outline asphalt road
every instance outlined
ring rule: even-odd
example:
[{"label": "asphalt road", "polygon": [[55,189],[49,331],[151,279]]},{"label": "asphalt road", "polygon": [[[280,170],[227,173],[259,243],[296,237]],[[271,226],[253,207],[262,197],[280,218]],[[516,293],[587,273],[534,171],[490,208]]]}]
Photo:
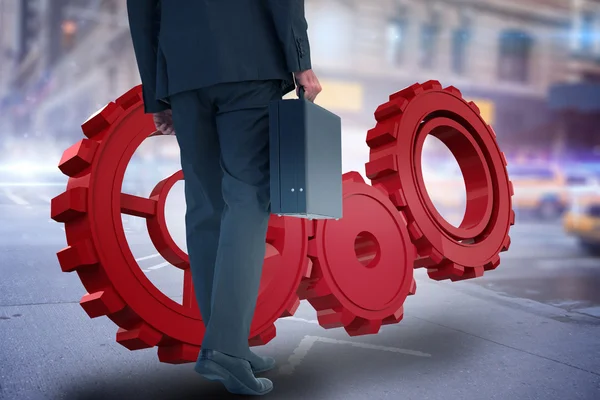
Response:
[{"label": "asphalt road", "polygon": [[[276,388],[266,399],[465,399],[527,399],[600,399],[600,260],[582,252],[575,241],[563,235],[560,224],[526,222],[514,226],[510,251],[502,255],[501,267],[479,279],[455,283],[430,281],[421,270],[416,271],[418,290],[405,304],[405,318],[400,324],[383,327],[377,335],[350,338],[342,329],[326,330],[319,326],[311,306],[303,303],[295,316],[277,321],[277,337],[268,345],[255,348],[259,353],[275,357],[279,367],[265,375],[273,380]],[[54,253],[66,244],[61,225],[49,220],[49,201],[61,188],[0,188],[0,399],[165,399],[232,398],[219,384],[205,381],[194,373],[190,364],[177,366],[159,363],[154,349],[131,352],[113,341],[117,327],[107,318],[90,319],[77,303],[85,291],[76,274],[61,273]],[[126,230],[135,243],[133,251],[151,282],[175,299],[181,295],[181,275],[162,260],[129,221]],[[180,224],[174,224],[178,242],[182,238]]]}]

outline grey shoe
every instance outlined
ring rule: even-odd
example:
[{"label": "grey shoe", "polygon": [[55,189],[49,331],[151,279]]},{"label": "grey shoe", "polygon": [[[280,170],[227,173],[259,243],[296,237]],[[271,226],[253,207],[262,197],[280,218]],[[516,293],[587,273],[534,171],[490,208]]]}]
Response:
[{"label": "grey shoe", "polygon": [[249,362],[240,358],[230,356],[220,352],[208,349],[202,349],[194,370],[209,380],[222,382],[226,388],[230,393],[242,395],[263,395],[270,392],[273,388],[273,383],[269,380],[265,378],[257,378],[254,376]]},{"label": "grey shoe", "polygon": [[270,370],[274,368],[276,364],[275,359],[268,357],[264,356],[260,356],[252,352],[251,353],[250,362],[252,370],[255,374],[265,372]]}]

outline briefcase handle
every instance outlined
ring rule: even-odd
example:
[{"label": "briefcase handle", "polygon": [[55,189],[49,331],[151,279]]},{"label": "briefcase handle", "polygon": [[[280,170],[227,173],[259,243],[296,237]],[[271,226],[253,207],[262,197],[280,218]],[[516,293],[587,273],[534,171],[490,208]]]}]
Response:
[{"label": "briefcase handle", "polygon": [[303,86],[298,84],[297,80],[294,78],[295,83],[298,88],[300,89],[298,91],[299,95],[299,99],[304,100],[305,94],[305,90]]},{"label": "briefcase handle", "polygon": [[299,99],[304,100],[305,96],[305,90],[303,86],[299,86]]}]

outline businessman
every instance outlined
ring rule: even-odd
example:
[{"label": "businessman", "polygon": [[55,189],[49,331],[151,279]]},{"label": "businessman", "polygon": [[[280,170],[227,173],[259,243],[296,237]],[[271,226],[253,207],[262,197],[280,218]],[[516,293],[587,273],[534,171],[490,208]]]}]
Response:
[{"label": "businessman", "polygon": [[261,396],[273,389],[272,381],[257,377],[253,374],[272,369],[276,362],[271,358],[258,356],[249,349],[248,339],[260,283],[270,209],[270,197],[268,104],[295,89],[295,82],[305,90],[305,98],[313,102],[322,87],[312,70],[303,0],[127,0],[131,35],[142,83],[145,112],[153,114],[157,128],[166,134],[175,134],[179,145],[185,185],[186,209],[186,236],[194,287],[206,330],[195,370],[208,379],[221,381],[231,393]]}]

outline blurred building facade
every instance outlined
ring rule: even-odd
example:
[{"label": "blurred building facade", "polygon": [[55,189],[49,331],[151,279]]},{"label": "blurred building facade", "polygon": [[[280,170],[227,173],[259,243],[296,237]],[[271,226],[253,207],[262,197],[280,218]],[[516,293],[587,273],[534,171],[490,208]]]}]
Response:
[{"label": "blurred building facade", "polygon": [[[323,81],[325,89],[319,102],[347,119],[365,126],[373,125],[373,111],[392,93],[414,83],[434,79],[460,88],[465,97],[478,102],[508,151],[513,147],[549,145],[559,148],[565,145],[565,132],[556,129],[556,112],[548,107],[548,93],[553,85],[560,82],[595,81],[600,75],[600,1],[591,0],[305,0],[314,67]],[[126,2],[121,0],[0,0],[2,15],[0,23],[2,54],[11,54],[3,62],[0,94],[4,94],[3,108],[11,117],[5,119],[6,130],[63,136],[71,141],[78,137],[79,125],[94,111],[138,83],[139,79],[127,25]],[[4,23],[17,20],[17,26]]]},{"label": "blurred building facade", "polygon": [[[600,46],[598,38],[599,16],[598,1],[539,0],[535,1],[500,0],[452,0],[438,1],[382,0],[369,2],[351,1],[315,1],[309,12],[308,18],[313,34],[321,40],[312,42],[314,57],[319,63],[321,76],[340,77],[363,86],[362,98],[365,118],[372,118],[371,113],[390,93],[416,82],[437,79],[444,85],[453,85],[461,89],[465,97],[485,106],[486,117],[493,125],[505,150],[511,152],[529,148],[551,152],[561,151],[563,135],[555,129],[557,115],[548,106],[548,92],[555,83],[587,79],[597,71]],[[584,63],[578,55],[584,51],[590,54]]]},{"label": "blurred building facade", "polygon": [[[556,139],[555,143],[558,150],[566,151],[565,160],[591,161],[596,162],[600,157],[600,24],[598,17],[600,6],[599,0],[591,1],[577,0],[572,2],[572,9],[573,29],[577,34],[573,35],[570,42],[570,57],[568,61],[569,81],[557,84],[552,87],[549,94],[549,106],[554,116],[555,123],[552,130]],[[543,138],[543,132],[538,132],[537,138]]]},{"label": "blurred building facade", "polygon": [[13,10],[16,23],[13,28],[1,25],[0,31],[5,38],[12,36],[3,46],[14,55],[12,63],[2,63],[8,78],[3,84],[5,96],[3,111],[10,117],[5,119],[5,131],[11,131],[23,136],[50,137],[70,143],[81,134],[80,125],[89,115],[109,101],[136,84],[139,79],[130,43],[126,12],[126,2],[118,0],[1,0]]}]

